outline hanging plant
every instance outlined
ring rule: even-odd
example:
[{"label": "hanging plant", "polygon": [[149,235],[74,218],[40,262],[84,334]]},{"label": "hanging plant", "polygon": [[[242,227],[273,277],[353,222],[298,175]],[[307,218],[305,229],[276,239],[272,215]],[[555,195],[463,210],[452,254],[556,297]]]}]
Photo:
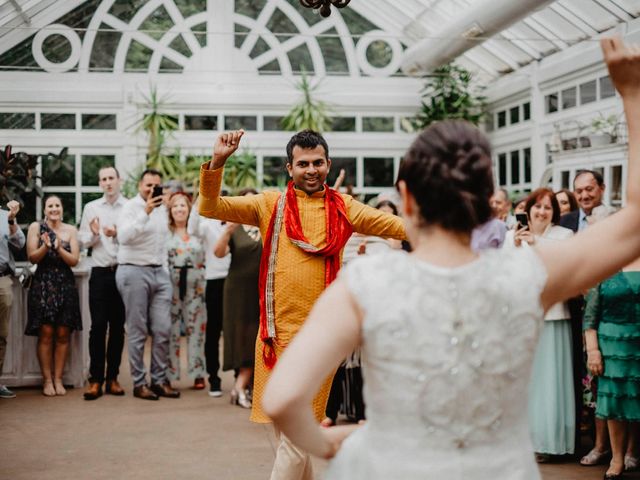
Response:
[{"label": "hanging plant", "polygon": [[314,98],[314,92],[318,89],[319,83],[312,86],[307,75],[303,68],[300,81],[296,86],[297,90],[302,94],[302,98],[289,112],[281,121],[282,128],[286,131],[298,131],[308,129],[320,132],[325,132],[331,130],[332,120],[329,106],[324,102]]},{"label": "hanging plant", "polygon": [[486,97],[481,94],[484,88],[473,84],[473,75],[463,67],[452,64],[447,64],[436,69],[431,76],[427,78],[425,85],[421,92],[422,96],[421,109],[411,121],[411,126],[416,130],[422,130],[434,122],[449,119],[463,119],[477,125],[483,120],[486,114]]}]

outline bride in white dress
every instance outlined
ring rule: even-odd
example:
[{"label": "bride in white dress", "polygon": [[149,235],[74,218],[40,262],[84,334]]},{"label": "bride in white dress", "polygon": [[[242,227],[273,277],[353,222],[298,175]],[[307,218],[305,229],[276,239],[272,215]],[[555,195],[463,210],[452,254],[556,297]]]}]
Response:
[{"label": "bride in white dress", "polygon": [[[415,248],[412,254],[396,252],[353,261],[319,299],[305,325],[278,362],[265,393],[263,406],[278,428],[301,448],[320,457],[333,458],[326,478],[351,480],[398,479],[496,479],[531,480],[540,478],[534,458],[527,423],[527,390],[535,347],[547,308],[592,286],[640,255],[640,48],[609,38],[601,43],[613,83],[622,96],[629,130],[629,154],[626,208],[570,239],[523,249],[489,251],[478,256],[469,246],[470,232],[490,217],[489,197],[493,189],[489,144],[481,132],[463,122],[440,122],[420,134],[403,159],[398,182],[409,239]],[[315,392],[346,355],[361,345],[368,420],[365,425],[323,428],[315,422],[310,405]]]}]

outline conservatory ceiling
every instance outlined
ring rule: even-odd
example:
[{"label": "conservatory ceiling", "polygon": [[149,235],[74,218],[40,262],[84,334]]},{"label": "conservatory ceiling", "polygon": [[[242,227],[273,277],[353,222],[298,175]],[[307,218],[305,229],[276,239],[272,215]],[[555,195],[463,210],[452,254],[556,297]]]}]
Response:
[{"label": "conservatory ceiling", "polygon": [[[640,0],[556,0],[546,6],[489,38],[477,38],[477,44],[458,57],[457,62],[488,77],[494,77],[505,74],[579,42],[591,41],[604,31],[640,16]],[[445,31],[454,19],[459,20],[472,11],[474,7],[488,0],[352,0],[347,8],[369,21],[404,49],[425,39],[442,40],[438,33]],[[59,18],[87,2],[75,0],[0,0],[0,54],[9,50]],[[206,0],[207,8],[228,5],[231,0]],[[331,18],[340,17],[334,7]],[[336,27],[338,37],[345,32]],[[298,4],[297,0],[287,0],[291,4]],[[0,69],[8,70],[6,65],[0,65]],[[131,3],[145,4],[139,0]],[[179,3],[167,0],[167,4]],[[353,32],[345,33],[354,36]]]}]

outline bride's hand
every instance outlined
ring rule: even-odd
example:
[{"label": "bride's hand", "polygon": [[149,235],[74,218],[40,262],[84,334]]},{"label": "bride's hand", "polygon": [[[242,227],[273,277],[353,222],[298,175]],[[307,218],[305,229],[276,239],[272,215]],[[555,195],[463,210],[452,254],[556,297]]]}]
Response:
[{"label": "bride's hand", "polygon": [[353,425],[346,425],[327,427],[322,426],[320,427],[322,435],[326,438],[330,446],[329,450],[324,457],[326,459],[330,459],[334,457],[340,448],[343,441],[357,429],[361,427],[361,424],[357,424]]}]

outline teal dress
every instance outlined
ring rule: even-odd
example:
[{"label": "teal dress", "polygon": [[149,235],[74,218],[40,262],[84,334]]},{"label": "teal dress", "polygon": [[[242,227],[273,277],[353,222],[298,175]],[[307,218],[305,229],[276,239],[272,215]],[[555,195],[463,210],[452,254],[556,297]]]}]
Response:
[{"label": "teal dress", "polygon": [[631,272],[619,272],[592,289],[587,296],[584,318],[584,329],[596,329],[598,333],[598,341],[604,364],[604,374],[598,378],[596,413],[597,418],[633,421],[640,421],[640,270]]}]

